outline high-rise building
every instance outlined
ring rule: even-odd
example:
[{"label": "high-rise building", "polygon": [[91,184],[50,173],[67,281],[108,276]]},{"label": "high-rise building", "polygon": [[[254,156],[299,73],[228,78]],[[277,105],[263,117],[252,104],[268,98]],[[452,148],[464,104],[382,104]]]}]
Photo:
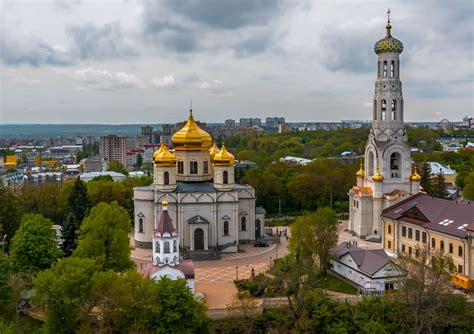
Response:
[{"label": "high-rise building", "polygon": [[281,124],[285,123],[285,118],[283,117],[267,117],[265,121],[265,126],[269,128],[273,128],[277,129],[279,128],[279,124]]},{"label": "high-rise building", "polygon": [[116,135],[108,135],[106,136],[101,136],[100,139],[99,154],[101,159],[104,159],[108,164],[112,161],[116,161],[120,163],[124,166],[126,165],[126,137],[120,137]]},{"label": "high-rise building", "polygon": [[404,123],[404,110],[402,90],[402,84],[400,80],[400,64],[399,57],[403,50],[403,43],[391,36],[390,17],[386,27],[386,37],[378,41],[375,45],[374,50],[378,57],[377,64],[377,75],[373,105],[373,121],[365,151],[365,160],[357,174],[357,184],[349,191],[350,207],[349,230],[360,237],[380,240],[383,233],[381,216],[382,210],[411,195],[419,192],[420,178],[416,171],[412,172],[412,164],[410,148],[407,143],[407,135]]},{"label": "high-rise building", "polygon": [[231,119],[229,119],[225,120],[225,124],[224,122],[225,127],[235,127],[236,123],[235,120]]},{"label": "high-rise building", "polygon": [[241,128],[242,127],[254,127],[252,126],[260,127],[261,125],[261,119],[259,118],[241,118],[239,122]]},{"label": "high-rise building", "polygon": [[141,127],[141,136],[146,138],[145,141],[147,141],[143,144],[149,144],[153,143],[153,127],[150,125],[145,125]]}]

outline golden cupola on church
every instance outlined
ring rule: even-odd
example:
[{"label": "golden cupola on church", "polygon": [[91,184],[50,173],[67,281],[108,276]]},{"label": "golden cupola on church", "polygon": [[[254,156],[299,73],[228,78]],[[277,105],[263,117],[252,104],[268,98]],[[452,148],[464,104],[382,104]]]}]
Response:
[{"label": "golden cupola on church", "polygon": [[178,131],[173,134],[172,139],[173,146],[176,151],[208,151],[212,144],[212,139],[210,135],[205,131],[200,128],[196,122],[193,117],[192,108],[191,110],[188,119],[185,125]]},{"label": "golden cupola on church", "polygon": [[167,144],[161,144],[160,148],[156,151],[154,152],[153,157],[154,162],[156,167],[171,167],[176,165],[176,156],[168,149]]},{"label": "golden cupola on church", "polygon": [[214,166],[234,166],[235,162],[235,157],[229,152],[227,150],[224,144],[223,144],[220,150],[215,154],[213,158],[213,162]]}]

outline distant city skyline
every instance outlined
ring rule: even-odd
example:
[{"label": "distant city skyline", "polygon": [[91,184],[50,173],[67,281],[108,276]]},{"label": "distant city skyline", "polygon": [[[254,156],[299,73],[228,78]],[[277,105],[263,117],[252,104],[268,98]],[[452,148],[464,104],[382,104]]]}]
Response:
[{"label": "distant city skyline", "polygon": [[454,1],[449,6],[438,0],[418,2],[392,1],[353,2],[343,1],[326,2],[295,0],[268,1],[248,0],[219,0],[159,1],[144,0],[110,1],[62,0],[37,2],[7,0],[0,3],[2,23],[0,35],[0,123],[50,123],[140,124],[175,123],[186,119],[191,99],[197,121],[223,123],[225,119],[285,117],[288,122],[337,122],[344,119],[371,120],[376,58],[373,44],[385,35],[386,10],[391,7],[392,34],[406,46],[401,56],[406,122],[437,121],[444,119],[459,121],[466,115],[474,115],[474,14],[473,1]]}]

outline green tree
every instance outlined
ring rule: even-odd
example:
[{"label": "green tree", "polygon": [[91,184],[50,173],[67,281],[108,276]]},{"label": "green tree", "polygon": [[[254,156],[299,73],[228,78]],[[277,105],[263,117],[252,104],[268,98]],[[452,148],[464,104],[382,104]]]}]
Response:
[{"label": "green tree", "polygon": [[316,212],[307,214],[298,218],[292,228],[292,237],[290,240],[290,250],[297,259],[309,259],[313,260],[317,257],[319,264],[319,268],[324,275],[329,266],[330,252],[336,244],[338,239],[336,221],[333,210],[326,208],[319,208]]},{"label": "green tree", "polygon": [[82,327],[84,332],[90,332],[90,318],[89,314],[95,302],[91,297],[92,278],[94,274],[102,268],[92,259],[85,259],[74,257],[69,257],[61,260],[51,268],[38,274],[34,282],[35,289],[37,294],[36,299],[36,304],[44,306],[46,314],[46,321],[45,325],[47,333],[76,333]]},{"label": "green tree", "polygon": [[120,162],[113,160],[114,161],[110,161],[108,165],[108,171],[114,171],[121,174],[128,175],[128,171],[126,169]]},{"label": "green tree", "polygon": [[[172,280],[166,277],[162,277],[157,283],[156,292],[156,305],[154,309],[154,328],[159,332],[184,333],[201,333],[206,332],[207,326],[207,319],[204,306],[195,300],[192,293],[188,288],[184,279]],[[186,322],[181,320],[186,318]]]},{"label": "green tree", "polygon": [[9,307],[12,290],[9,284],[9,279],[12,269],[10,259],[6,256],[0,253],[0,313],[6,315],[7,311],[6,309],[8,305]]},{"label": "green tree", "polygon": [[433,328],[440,322],[449,321],[449,319],[441,319],[439,312],[444,306],[444,300],[447,295],[451,294],[450,281],[451,274],[455,271],[455,265],[450,255],[441,251],[432,250],[426,246],[421,248],[417,248],[416,252],[419,256],[415,257],[399,254],[399,258],[398,263],[402,269],[410,273],[402,282],[403,289],[402,292],[407,308],[406,318],[417,333],[426,332],[433,332]]},{"label": "green tree", "polygon": [[63,254],[58,247],[58,241],[55,230],[52,229],[52,224],[51,220],[47,219],[40,215],[36,214],[25,214],[22,219],[18,230],[12,241],[11,250],[11,260],[15,271],[22,273],[35,273],[42,270],[48,269]]},{"label": "green tree", "polygon": [[19,226],[21,215],[19,208],[19,204],[13,192],[8,188],[4,186],[0,178],[0,240],[6,235],[5,241],[8,243],[4,246],[6,251],[9,249],[10,243],[9,243],[15,234]]},{"label": "green tree", "polygon": [[431,168],[429,163],[425,161],[422,166],[422,168],[420,172],[421,173],[421,177],[420,184],[423,189],[427,194],[431,196],[432,194],[432,185],[431,172]]},{"label": "green tree", "polygon": [[472,172],[464,179],[465,185],[463,190],[463,194],[464,198],[471,200],[474,200],[474,172]]},{"label": "green tree", "polygon": [[63,225],[62,232],[63,241],[62,246],[65,255],[69,256],[77,246],[77,233],[82,222],[89,210],[89,200],[85,183],[78,177],[75,182],[73,187],[68,197],[67,206],[67,211],[69,212]]},{"label": "green tree", "polygon": [[138,153],[137,157],[136,158],[136,163],[135,167],[139,169],[142,167],[143,163],[143,158],[141,154],[142,153]]},{"label": "green tree", "polygon": [[446,187],[445,180],[444,176],[440,173],[441,174],[436,175],[433,177],[432,190],[432,196],[440,198],[447,198],[448,194]]},{"label": "green tree", "polygon": [[112,270],[120,272],[133,267],[133,263],[130,258],[130,246],[128,237],[128,233],[130,229],[130,219],[125,209],[117,204],[115,201],[110,204],[104,203],[100,203],[92,209],[90,214],[81,224],[78,241],[78,245],[73,254],[80,257],[94,259],[102,266],[104,270]]},{"label": "green tree", "polygon": [[186,281],[181,279],[175,280],[163,278],[156,282],[139,274],[134,270],[130,270],[121,275],[111,271],[94,273],[91,296],[101,305],[101,313],[99,318],[98,327],[104,332],[146,332],[151,330],[158,333],[207,333],[207,319],[204,306],[195,300],[191,292],[186,285]]}]

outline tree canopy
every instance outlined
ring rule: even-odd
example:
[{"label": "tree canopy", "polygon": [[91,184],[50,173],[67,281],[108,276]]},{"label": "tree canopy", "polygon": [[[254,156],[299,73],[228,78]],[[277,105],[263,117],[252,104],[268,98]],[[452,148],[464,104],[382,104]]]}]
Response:
[{"label": "tree canopy", "polygon": [[104,203],[100,203],[92,209],[90,214],[81,224],[78,241],[78,245],[73,254],[79,257],[95,259],[101,266],[105,270],[113,270],[119,272],[123,271],[132,267],[133,263],[130,258],[130,247],[128,235],[131,226],[129,217],[125,209],[118,205],[115,201],[110,204]]},{"label": "tree canopy", "polygon": [[11,250],[11,260],[15,271],[22,273],[35,273],[48,268],[63,254],[58,247],[58,239],[55,230],[52,229],[52,221],[37,214],[25,214],[21,220],[20,226],[12,241]]}]

